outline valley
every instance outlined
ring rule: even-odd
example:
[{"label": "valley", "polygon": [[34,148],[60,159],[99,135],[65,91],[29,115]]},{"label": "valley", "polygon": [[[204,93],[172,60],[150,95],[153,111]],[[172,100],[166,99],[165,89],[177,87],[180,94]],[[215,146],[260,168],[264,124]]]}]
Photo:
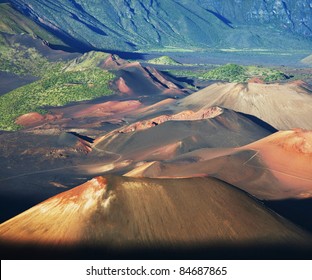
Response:
[{"label": "valley", "polygon": [[[196,1],[191,9],[185,1],[151,1],[149,8],[141,1],[112,8],[112,1],[105,1],[112,14],[105,19],[101,11],[83,1],[17,1],[1,2],[0,46],[0,254],[2,258],[25,259],[47,258],[60,259],[162,258],[201,259],[308,259],[312,257],[312,226],[310,217],[312,192],[312,75],[309,31],[294,21],[292,26],[285,24],[285,13],[297,15],[300,5],[307,8],[303,0],[298,7],[276,5],[277,15],[267,14],[268,18],[273,18],[271,27],[267,29],[267,20],[256,18],[230,20],[233,16],[213,1]],[[269,40],[266,34],[273,26],[278,34],[284,33],[284,46],[276,47],[281,35]],[[248,35],[244,23],[253,26],[262,23]],[[173,20],[180,21],[184,36],[173,25]],[[251,7],[246,7],[246,14],[258,15]],[[165,12],[169,9],[176,9],[171,18]],[[302,17],[309,24],[310,17],[303,12]],[[301,42],[297,50],[291,48],[297,42]],[[270,4],[263,4],[263,10],[268,11]],[[232,40],[237,33],[242,40]]]}]

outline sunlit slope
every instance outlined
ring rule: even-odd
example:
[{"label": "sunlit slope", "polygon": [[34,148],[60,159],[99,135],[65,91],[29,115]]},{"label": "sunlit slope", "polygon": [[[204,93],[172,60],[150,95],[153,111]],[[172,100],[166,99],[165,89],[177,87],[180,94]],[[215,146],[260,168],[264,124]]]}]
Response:
[{"label": "sunlit slope", "polygon": [[181,106],[196,109],[214,106],[219,106],[255,116],[271,125],[279,130],[284,130],[296,128],[312,129],[312,124],[310,120],[312,119],[312,98],[311,91],[303,84],[292,83],[278,84],[263,84],[249,83],[245,84],[237,83],[216,83],[187,97],[180,102]]},{"label": "sunlit slope", "polygon": [[129,247],[136,248],[160,247],[165,245],[173,248],[180,245],[191,246],[221,244],[228,244],[255,245],[260,243],[265,245],[280,244],[303,244],[310,239],[308,235],[274,213],[269,211],[251,197],[227,184],[215,179],[206,178],[173,180],[134,179],[123,177],[97,177],[76,188],[53,197],[39,204],[10,220],[0,225],[0,240],[19,244],[35,244],[59,246],[75,246],[92,245],[120,249]]},{"label": "sunlit slope", "polygon": [[126,174],[127,176],[161,178],[182,178],[206,176],[210,176],[215,177],[232,184],[244,190],[260,199],[278,199],[293,198],[300,199],[312,197],[312,158],[311,131],[296,130],[294,131],[284,131],[278,132],[253,143],[239,148],[218,149],[200,149],[180,156],[168,161],[156,161],[147,163],[137,168]]}]

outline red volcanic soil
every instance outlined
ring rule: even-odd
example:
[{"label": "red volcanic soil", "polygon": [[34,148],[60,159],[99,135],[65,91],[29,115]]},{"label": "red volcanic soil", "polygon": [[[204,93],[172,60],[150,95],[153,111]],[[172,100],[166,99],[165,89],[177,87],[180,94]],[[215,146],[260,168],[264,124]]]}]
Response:
[{"label": "red volcanic soil", "polygon": [[309,245],[311,238],[308,234],[267,209],[261,204],[246,194],[219,180],[210,178],[183,179],[178,180],[137,179],[121,177],[97,177],[78,187],[55,196],[35,206],[0,225],[0,243],[12,244],[35,244],[39,246],[50,246],[68,248],[90,245],[100,248],[122,249],[129,248],[158,248],[163,246],[173,249],[179,246],[212,246],[218,244],[225,246],[231,245],[250,246],[259,244],[268,246],[276,244],[281,245]]},{"label": "red volcanic soil", "polygon": [[79,126],[81,128],[85,127],[95,128],[101,125],[103,121],[114,123],[121,123],[124,116],[135,112],[144,105],[138,100],[128,100],[126,101],[110,101],[98,103],[95,104],[90,102],[72,105],[59,108],[50,108],[51,114],[42,115],[36,112],[23,115],[16,120],[16,123],[28,128],[38,126],[45,128],[51,126],[51,128],[68,127],[70,128]]},{"label": "red volcanic soil", "polygon": [[127,101],[110,101],[93,105],[88,105],[90,106],[83,105],[78,108],[76,106],[77,111],[72,113],[71,117],[77,118],[86,117],[104,117],[111,116],[116,117],[116,115],[118,115],[128,113],[137,109],[142,105],[139,101],[135,100],[129,100]]},{"label": "red volcanic soil", "polygon": [[159,94],[174,95],[181,95],[185,94],[183,90],[178,88],[175,84],[168,80],[154,68],[150,67],[143,67],[139,62],[132,62],[124,65],[118,69],[118,76],[122,77],[122,80],[119,79],[115,85],[116,90],[118,90],[120,86],[121,88],[120,92],[129,94],[131,92],[135,96],[146,96]]},{"label": "red volcanic soil", "polygon": [[301,130],[300,129],[289,131],[281,131],[261,140],[246,146],[245,148],[251,148],[255,150],[260,154],[263,161],[265,162],[266,168],[270,170],[279,181],[286,197],[307,198],[312,197],[312,131]]},{"label": "red volcanic soil", "polygon": [[[140,100],[148,96],[145,113],[155,105],[159,109],[166,104],[160,101],[166,98],[166,95],[177,95],[186,94],[183,90],[178,88],[174,83],[168,80],[154,68],[148,68],[142,67],[140,63],[128,63],[120,61],[109,56],[108,60],[116,63],[116,74],[119,78],[112,82],[112,86],[116,93],[122,94],[118,98],[115,94],[111,99],[124,99],[129,96],[133,100],[110,101],[104,102],[88,101],[78,104],[70,105],[59,108],[49,108],[53,115],[48,115],[42,116],[37,113],[30,113],[17,119],[17,123],[28,128],[33,126],[44,125],[50,128],[63,127],[61,128],[74,127],[92,128],[101,127],[103,122],[111,123],[115,124],[122,123],[125,116],[131,113],[138,116],[136,111],[140,108],[144,107]],[[154,101],[159,103],[150,105]],[[106,100],[111,98],[106,96]]]},{"label": "red volcanic soil", "polygon": [[[14,222],[12,223],[19,228],[14,235],[5,230],[2,232],[2,236],[9,241],[18,241],[41,243],[70,244],[78,242],[81,238],[82,233],[80,227],[82,223],[86,223],[92,214],[97,208],[98,198],[102,197],[105,192],[106,185],[106,181],[103,177],[98,177],[78,187],[55,196],[43,202],[21,214],[18,223]],[[38,224],[35,228],[31,229],[29,222],[25,218],[33,215],[31,224]],[[3,227],[6,223],[1,224]]]},{"label": "red volcanic soil", "polygon": [[259,148],[264,144],[270,144],[288,152],[301,155],[301,156],[310,157],[312,158],[312,131],[301,129],[295,129],[290,131],[281,131],[271,136],[253,143],[247,146]]},{"label": "red volcanic soil", "polygon": [[101,65],[98,65],[102,68],[107,69],[119,69],[120,67],[129,63],[128,61],[122,59],[116,55],[110,54],[106,59]]},{"label": "red volcanic soil", "polygon": [[31,113],[25,114],[21,116],[16,119],[16,124],[24,126],[28,126],[38,124],[44,120],[45,119],[44,116],[39,113],[35,112],[33,112]]},{"label": "red volcanic soil", "polygon": [[219,149],[202,149],[181,155],[166,162],[158,161],[146,164],[136,168],[126,174],[127,176],[161,178],[182,178],[206,176],[212,176],[232,184],[244,190],[260,199],[312,198],[312,132],[303,130],[295,130],[291,131],[282,131],[245,146],[239,148]]},{"label": "red volcanic soil", "polygon": [[297,86],[305,87],[309,87],[309,85],[305,82],[302,80],[293,80],[295,81],[291,81],[290,83]]},{"label": "red volcanic soil", "polygon": [[194,110],[195,109],[205,108],[213,106],[219,106],[255,116],[279,130],[287,130],[297,128],[312,129],[312,98],[311,91],[305,86],[294,83],[274,84],[268,84],[250,83],[246,84],[232,83],[216,83],[185,98],[179,102],[180,105]]},{"label": "red volcanic soil", "polygon": [[248,83],[257,83],[264,84],[264,81],[260,78],[256,77],[252,77],[252,78],[248,80]]},{"label": "red volcanic soil", "polygon": [[192,121],[213,118],[223,113],[223,109],[218,107],[211,107],[213,108],[203,109],[196,112],[190,111],[192,110],[183,111],[179,113],[171,115],[162,115],[148,120],[140,121],[125,127],[118,131],[124,133],[132,132],[135,131],[144,130],[171,120],[176,121]]},{"label": "red volcanic soil", "polygon": [[148,66],[146,68],[152,76],[156,79],[162,84],[168,88],[167,92],[175,92],[180,93],[179,87],[172,82],[168,80],[159,72],[156,69],[152,67]]},{"label": "red volcanic soil", "polygon": [[116,82],[117,88],[119,92],[126,94],[133,94],[133,92],[128,86],[125,81],[121,76]]},{"label": "red volcanic soil", "polygon": [[56,115],[48,114],[42,115],[39,113],[35,112],[31,112],[23,115],[17,118],[15,122],[16,122],[16,124],[26,127],[30,127],[42,124],[47,122],[59,120],[63,117],[62,116],[61,114]]}]

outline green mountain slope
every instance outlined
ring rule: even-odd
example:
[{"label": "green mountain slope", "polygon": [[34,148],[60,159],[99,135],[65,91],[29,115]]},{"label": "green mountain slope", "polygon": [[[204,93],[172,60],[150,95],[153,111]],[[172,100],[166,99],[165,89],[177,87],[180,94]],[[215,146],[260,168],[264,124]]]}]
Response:
[{"label": "green mountain slope", "polygon": [[222,1],[210,0],[205,1],[199,0],[192,1],[188,0],[179,1],[175,0],[131,1],[100,0],[96,1],[76,0],[57,0],[51,1],[27,0],[11,0],[14,7],[53,33],[76,49],[85,50],[94,49],[128,51],[139,49],[144,50],[168,47],[201,49],[214,48],[257,48],[280,49],[309,49],[312,45],[312,23],[310,15],[312,8],[308,0],[296,1],[296,5],[290,0],[281,1],[277,0]]},{"label": "green mountain slope", "polygon": [[65,47],[67,46],[61,39],[49,32],[45,29],[29,18],[18,11],[12,8],[11,4],[5,3],[0,3],[0,32],[11,34],[28,34],[35,38],[39,38],[47,42],[52,45]]},{"label": "green mountain slope", "polygon": [[219,80],[231,82],[247,82],[251,78],[258,78],[264,82],[268,82],[284,80],[288,78],[285,74],[277,70],[263,67],[251,66],[244,66],[233,64],[226,64],[210,71],[202,74],[202,78],[207,79],[215,80]]},{"label": "green mountain slope", "polygon": [[309,66],[312,66],[312,54],[308,56],[301,60],[301,62]]},{"label": "green mountain slope", "polygon": [[180,65],[182,64],[178,62],[171,58],[172,57],[166,56],[160,56],[162,57],[158,57],[150,60],[147,62],[151,64],[166,65]]},{"label": "green mountain slope", "polygon": [[[85,55],[79,60],[70,61],[67,65],[62,62],[47,62],[39,67],[38,65],[38,71],[43,74],[41,80],[32,83],[14,90],[1,96],[0,97],[0,110],[1,114],[0,123],[0,130],[15,130],[20,127],[15,123],[16,118],[24,114],[31,112],[48,113],[43,107],[50,106],[62,106],[72,102],[94,99],[103,96],[113,94],[109,87],[111,81],[115,78],[114,74],[99,68],[94,63],[94,57],[103,57],[107,54],[93,52],[92,54]],[[68,65],[77,67],[69,68]]]}]

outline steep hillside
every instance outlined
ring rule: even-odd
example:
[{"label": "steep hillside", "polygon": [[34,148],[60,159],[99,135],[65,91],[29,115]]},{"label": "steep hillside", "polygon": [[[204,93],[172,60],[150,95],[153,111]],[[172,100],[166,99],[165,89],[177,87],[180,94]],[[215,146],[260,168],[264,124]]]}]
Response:
[{"label": "steep hillside", "polygon": [[[58,62],[54,63],[50,62],[33,48],[28,49],[24,48],[19,49],[9,48],[7,52],[0,58],[0,62],[5,62],[6,70],[20,74],[26,73],[37,74],[41,79],[0,96],[0,107],[2,114],[0,125],[0,130],[15,130],[19,128],[18,124],[22,124],[26,122],[15,122],[18,117],[25,114],[37,112],[34,119],[34,114],[30,115],[35,124],[37,120],[46,120],[39,113],[49,113],[42,107],[51,106],[58,107],[76,101],[91,100],[102,96],[109,95],[113,93],[110,87],[110,83],[115,77],[115,75],[98,67],[102,60],[108,57],[108,54],[99,52],[92,52],[84,55],[67,63],[63,62]],[[33,59],[34,63],[29,63],[29,59]]]},{"label": "steep hillside", "polygon": [[[243,25],[247,23],[253,25],[259,24],[259,23],[269,26],[279,28],[282,30],[289,31],[294,33],[311,37],[312,33],[311,27],[312,23],[311,12],[312,14],[312,5],[310,0],[293,1],[291,0],[246,0],[234,0],[236,1],[228,0],[223,1],[213,0],[195,0],[203,7],[210,10],[211,13],[216,13],[217,15],[222,16],[224,21],[231,25]],[[183,2],[188,2],[184,0]]]},{"label": "steep hillside", "polygon": [[312,169],[311,165],[312,151],[312,135],[311,131],[296,130],[294,131],[281,131],[255,142],[242,147],[229,149],[218,149],[205,148],[186,153],[171,160],[148,162],[140,166],[125,175],[135,177],[168,178],[186,178],[206,176],[212,176],[234,185],[246,191],[259,199],[270,200],[274,200],[292,198],[303,199],[312,197]]},{"label": "steep hillside", "polygon": [[172,57],[166,56],[162,56],[160,57],[159,57],[152,59],[148,61],[147,62],[151,64],[168,65],[180,65],[182,64],[178,62],[171,58]]},{"label": "steep hillside", "polygon": [[301,60],[301,62],[309,66],[312,66],[312,55],[310,55]]},{"label": "steep hillside", "polygon": [[73,47],[83,50],[98,49],[127,51],[136,49],[175,48],[220,48],[259,48],[290,49],[294,48],[309,49],[311,45],[311,21],[309,17],[311,8],[307,1],[302,0],[293,5],[290,1],[272,0],[268,1],[258,0],[249,1],[245,4],[227,1],[221,3],[217,1],[178,1],[174,0],[136,1],[99,1],[92,3],[82,0],[29,1],[19,0],[12,0],[14,7],[25,14]]},{"label": "steep hillside", "polygon": [[[195,250],[200,246],[202,251],[208,255],[212,253],[208,249],[228,248],[233,255],[233,245],[244,249],[256,247],[260,244],[269,250],[263,255],[268,255],[273,252],[275,246],[297,246],[301,248],[309,244],[310,236],[301,230],[274,213],[269,211],[261,204],[246,194],[216,179],[205,178],[174,180],[138,179],[119,177],[97,177],[82,185],[57,195],[37,205],[0,225],[0,243],[2,256],[13,252],[3,250],[4,245],[14,244],[18,246],[32,245],[42,250],[43,257],[49,257],[48,253],[51,247],[55,250],[63,250],[64,254],[73,249],[81,249],[80,253],[85,252],[88,259],[98,250],[103,258],[108,253],[112,254],[129,250],[134,253],[140,250],[156,251],[165,248],[169,253],[180,250]],[[235,255],[243,255],[244,250],[236,250]],[[260,254],[261,250],[252,252],[253,256]]]},{"label": "steep hillside", "polygon": [[[0,32],[4,33],[13,34],[28,34],[35,38],[39,38],[43,40],[53,46],[60,48],[64,48],[68,47],[63,41],[52,33],[48,31],[37,23],[33,21],[25,15],[14,9],[13,9],[11,5],[7,3],[0,3]],[[0,37],[2,36],[0,33]]]},{"label": "steep hillside", "polygon": [[207,147],[213,148],[218,147],[237,147],[257,140],[269,135],[272,132],[268,130],[245,117],[232,111],[215,107],[196,112],[186,110],[176,114],[165,114],[149,119],[142,120],[113,131],[95,140],[95,149],[99,151],[109,151],[112,153],[121,155],[123,160],[127,159],[136,162],[144,160],[154,160],[158,159],[162,160],[169,159],[174,157],[200,148]]},{"label": "steep hillside", "polygon": [[280,84],[232,83],[216,83],[187,97],[180,101],[181,106],[186,106],[191,109],[208,108],[212,106],[219,106],[231,109],[236,111],[255,116],[271,125],[279,130],[284,130],[296,128],[312,129],[312,125],[310,121],[312,118],[312,96],[308,85],[303,82],[298,81]]}]

